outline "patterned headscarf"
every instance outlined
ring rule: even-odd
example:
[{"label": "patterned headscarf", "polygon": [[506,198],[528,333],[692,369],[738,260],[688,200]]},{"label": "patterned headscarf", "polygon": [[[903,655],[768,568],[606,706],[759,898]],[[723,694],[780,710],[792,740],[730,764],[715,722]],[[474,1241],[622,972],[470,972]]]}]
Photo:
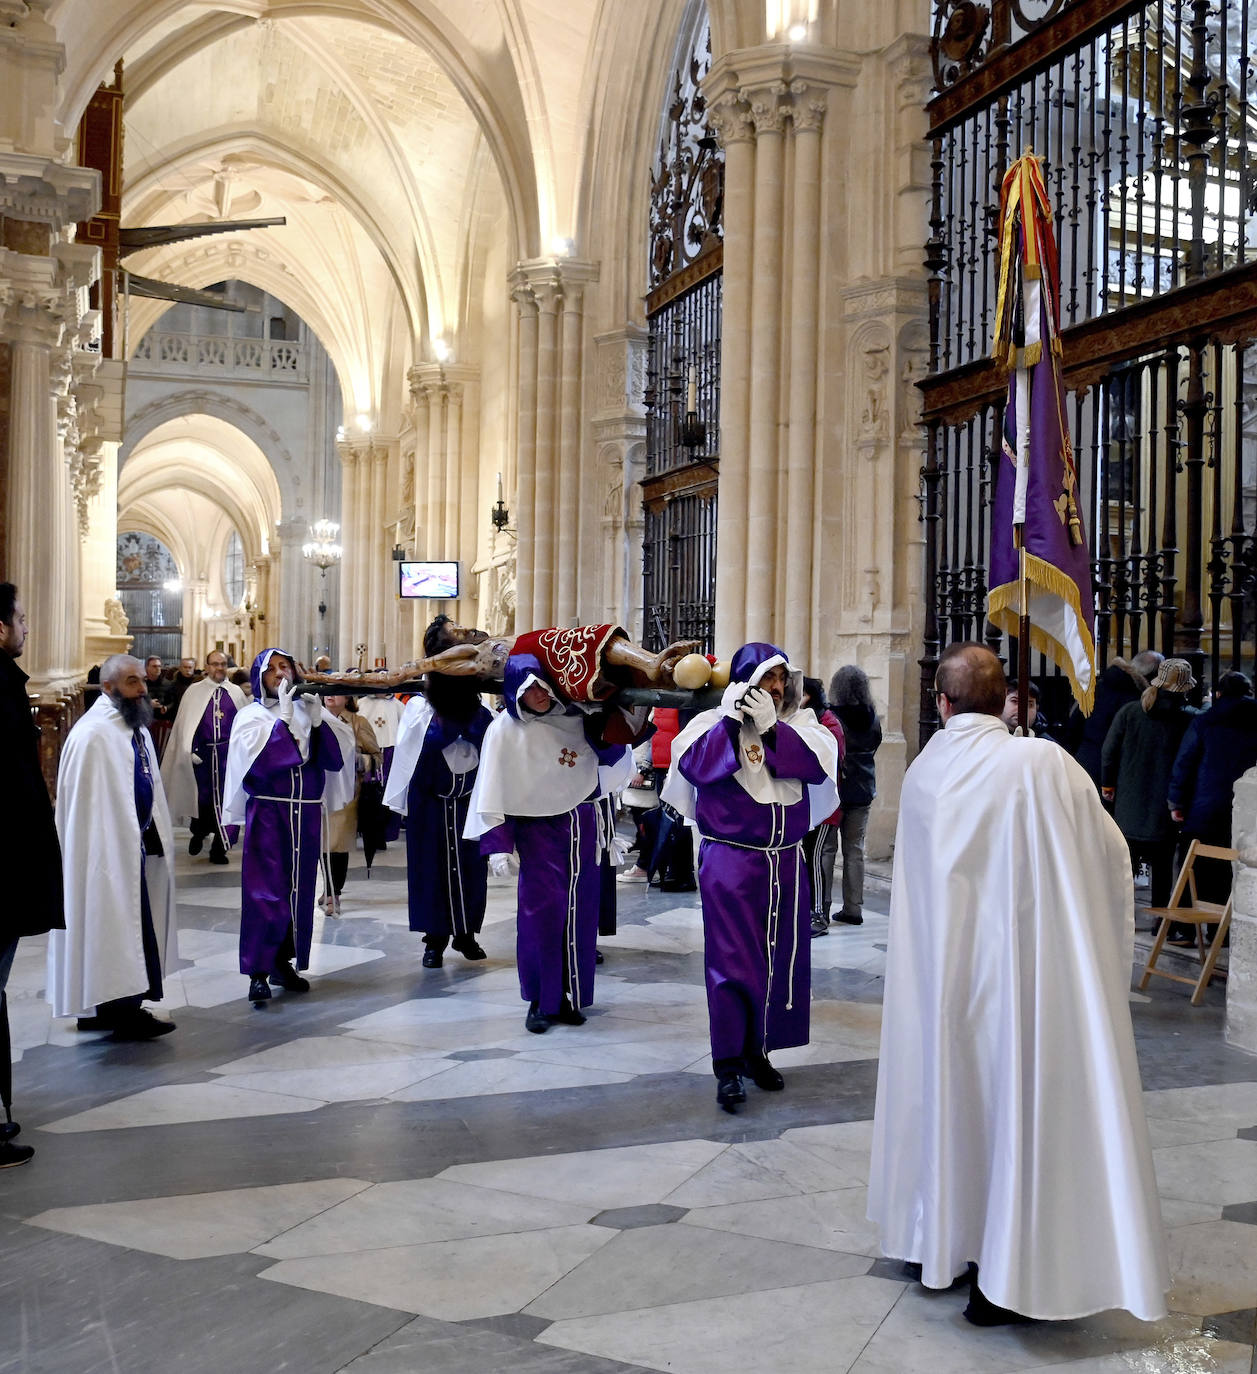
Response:
[{"label": "patterned headscarf", "polygon": [[1157,673],[1150,686],[1142,693],[1141,704],[1144,711],[1149,713],[1157,699],[1160,691],[1175,694],[1185,694],[1193,689],[1196,683],[1188,662],[1182,659],[1166,658],[1160,664]]}]

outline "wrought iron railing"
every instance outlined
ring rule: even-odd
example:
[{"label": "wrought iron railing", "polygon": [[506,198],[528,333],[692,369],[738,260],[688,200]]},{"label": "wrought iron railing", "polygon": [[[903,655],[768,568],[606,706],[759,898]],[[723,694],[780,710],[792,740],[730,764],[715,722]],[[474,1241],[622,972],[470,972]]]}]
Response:
[{"label": "wrought iron railing", "polygon": [[1150,646],[1189,657],[1206,679],[1253,662],[1257,449],[1257,332],[1257,203],[1250,147],[1257,132],[1248,0],[1052,0],[1035,23],[1011,0],[993,2],[989,24],[969,0],[940,0],[935,9],[936,95],[928,107],[933,176],[927,266],[930,276],[932,371],[924,386],[928,458],[921,477],[927,572],[921,703],[923,739],[935,726],[933,672],[941,647],[958,638],[985,638],[1004,654],[1014,651],[984,619],[992,479],[1002,424],[1003,378],[988,359],[996,291],[998,187],[1006,166],[1028,146],[1042,159],[1061,256],[1061,309],[1070,419],[1093,558],[1098,663]]}]

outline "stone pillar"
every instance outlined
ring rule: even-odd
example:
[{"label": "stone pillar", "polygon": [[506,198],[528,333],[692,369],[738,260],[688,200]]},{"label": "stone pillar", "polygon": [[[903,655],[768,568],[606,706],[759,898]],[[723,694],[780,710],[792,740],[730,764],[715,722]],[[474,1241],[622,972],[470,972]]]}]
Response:
[{"label": "stone pillar", "polygon": [[[357,515],[357,474],[358,452],[352,443],[342,440],[336,445],[342,467],[341,520],[340,541],[342,548],[342,570],[349,555],[349,546],[353,540]],[[339,668],[348,664],[346,656],[355,640],[354,609],[351,597],[343,595],[339,599],[339,615],[337,639],[339,653],[344,663],[338,659],[333,665]],[[347,584],[343,581],[342,588]]]},{"label": "stone pillar", "polygon": [[528,628],[553,625],[555,556],[555,537],[557,530],[557,456],[556,449],[559,365],[558,346],[558,325],[561,291],[557,273],[533,281],[533,288],[539,307],[537,362],[536,461],[533,497],[533,517],[534,537],[531,550],[521,545],[520,557],[531,557],[533,573],[533,594],[531,612],[524,606],[522,611],[529,616]]},{"label": "stone pillar", "polygon": [[1229,970],[1226,985],[1225,1037],[1228,1043],[1257,1055],[1257,767],[1246,772],[1235,784],[1232,827],[1233,843],[1240,856],[1235,875],[1233,917],[1230,935]]},{"label": "stone pillar", "polygon": [[441,556],[447,559],[460,559],[461,473],[464,461],[463,452],[463,421],[464,387],[462,383],[451,381],[448,385],[447,412],[447,441],[443,484],[445,517],[441,541],[444,552]]},{"label": "stone pillar", "polygon": [[385,539],[385,529],[388,465],[390,445],[377,441],[373,444],[371,458],[371,526],[367,543],[368,583],[370,590],[368,649],[369,667],[375,658],[387,656],[386,629],[392,605],[392,593],[387,584],[387,576],[391,566],[391,544]]},{"label": "stone pillar", "polygon": [[751,288],[754,258],[752,230],[755,164],[754,127],[749,110],[736,87],[736,71],[721,71],[710,80],[709,118],[725,151],[724,251],[722,280],[723,308],[721,349],[720,464],[717,521],[717,569],[715,645],[725,655],[746,640],[746,560],[741,554],[747,537],[749,461],[750,342],[752,335]]},{"label": "stone pillar", "polygon": [[814,493],[818,452],[816,421],[817,349],[820,231],[819,227],[821,128],[827,104],[825,88],[812,88],[798,78],[791,85],[794,160],[790,218],[791,237],[788,336],[788,421],[782,641],[792,661],[808,662],[811,646]]},{"label": "stone pillar", "polygon": [[583,324],[583,285],[573,276],[565,285],[561,323],[561,375],[557,498],[554,504],[556,527],[554,540],[555,560],[555,589],[554,624],[564,626],[576,620],[578,612],[578,574],[581,509],[581,448]]},{"label": "stone pillar", "polygon": [[521,267],[515,274],[512,296],[519,310],[516,483],[514,492],[508,495],[508,502],[515,508],[517,535],[517,567],[515,593],[515,629],[530,630],[534,586],[532,550],[536,541],[534,514],[537,450],[537,362],[539,327],[539,313],[536,299]]},{"label": "stone pillar", "polygon": [[[275,528],[280,546],[278,552],[279,592],[277,601],[278,619],[270,622],[268,643],[305,659],[318,632],[308,612],[313,603],[308,588],[309,580],[319,578],[318,570],[306,561],[302,554],[302,546],[309,536],[309,525],[303,518],[282,520]],[[188,605],[185,592],[185,628]],[[276,615],[273,608],[268,614]]]}]

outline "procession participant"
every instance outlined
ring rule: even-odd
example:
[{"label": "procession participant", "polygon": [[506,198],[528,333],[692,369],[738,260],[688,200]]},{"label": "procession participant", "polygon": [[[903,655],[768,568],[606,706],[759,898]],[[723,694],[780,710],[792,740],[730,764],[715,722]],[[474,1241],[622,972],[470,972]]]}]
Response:
[{"label": "procession participant", "polygon": [[625,745],[606,745],[598,722],[573,706],[564,706],[536,656],[512,654],[504,667],[505,709],[485,731],[465,832],[468,839],[477,839],[496,876],[508,872],[512,850],[519,853],[517,960],[522,998],[529,1004],[526,1029],[543,1034],[554,1022],[583,1025],[582,1008],[592,1003],[600,885],[598,799],[615,779],[600,769],[631,771],[631,750]]},{"label": "procession participant", "polygon": [[358,829],[358,803],[364,773],[379,767],[380,751],[372,728],[352,697],[342,695],[328,695],[323,697],[324,723],[335,731],[342,755],[354,765],[353,790],[340,807],[327,809],[326,847],[329,855],[330,887],[320,899],[320,904],[329,915],[339,914],[341,896],[347,876],[350,852],[354,846]]},{"label": "procession participant", "polygon": [[293,695],[299,678],[293,656],[271,647],[257,655],[250,672],[253,701],[237,714],[231,734],[223,804],[223,823],[244,826],[239,970],[250,978],[247,999],[256,1006],[272,998],[268,980],[292,992],[308,992],[310,983],[295,970],[308,967],[313,928],[314,901],[320,853],[321,807],[326,791],[329,808],[337,809],[352,792],[354,760],[345,758],[333,731],[323,725],[323,709],[317,695]]},{"label": "procession participant", "polygon": [[1148,1321],[1165,1315],[1169,1273],[1128,1000],[1133,940],[1133,903],[1127,849],[1085,771],[1055,743],[1011,736],[1002,720],[1005,676],[997,658],[982,644],[956,644],[942,654],[935,679],[942,723],[908,770],[902,789],[895,853],[868,1214],[879,1226],[884,1254],[920,1265],[925,1286],[945,1289],[973,1263],[967,1319],[981,1326],[1025,1319],[1070,1319],[1117,1307]]},{"label": "procession participant", "polygon": [[[439,968],[448,942],[469,961],[487,957],[476,938],[483,924],[487,897],[487,862],[477,839],[464,837],[472,791],[475,785],[484,737],[493,717],[483,704],[475,681],[431,674],[422,695],[413,696],[403,712],[384,802],[391,811],[406,816],[409,928],[424,935],[423,968]],[[441,617],[424,634],[425,653],[439,631]]]},{"label": "procession participant", "polygon": [[162,775],[173,820],[190,826],[189,855],[200,854],[207,836],[211,837],[210,863],[227,864],[227,850],[236,843],[238,828],[222,825],[223,788],[231,727],[237,712],[248,703],[244,693],[227,680],[228,664],[225,654],[215,649],[206,657],[206,675],[187,689],[162,761]]},{"label": "procession participant", "polygon": [[676,738],[663,798],[695,824],[701,836],[699,883],[703,915],[706,977],[713,1063],[719,1106],[730,1112],[747,1099],[741,1078],[745,1072],[763,1091],[781,1090],[785,1081],[767,1058],[771,1050],[807,1044],[809,1031],[810,973],[810,887],[801,851],[805,835],[837,808],[837,740],[802,703],[802,672],[791,666],[783,650],[771,644],[752,642],[737,650],[720,707],[700,713]]},{"label": "procession participant", "polygon": [[49,934],[47,994],[55,1017],[79,1015],[79,1029],[109,1029],[116,1040],[149,1040],[175,1030],[175,1025],[142,1009],[141,1002],[162,1000],[164,970],[176,953],[173,836],[155,749],[147,728],[153,717],[140,661],[128,655],[113,655],[101,666],[101,695],[70,732],[60,758],[56,810],[63,860],[66,928]]}]

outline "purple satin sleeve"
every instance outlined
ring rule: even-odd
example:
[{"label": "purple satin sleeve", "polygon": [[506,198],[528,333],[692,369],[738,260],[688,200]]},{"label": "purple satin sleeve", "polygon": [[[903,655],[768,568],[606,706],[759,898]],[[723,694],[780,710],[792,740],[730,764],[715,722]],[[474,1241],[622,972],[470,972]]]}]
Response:
[{"label": "purple satin sleeve", "polygon": [[484,833],[480,838],[480,854],[486,856],[498,853],[511,853],[515,848],[515,829],[513,819],[508,817],[503,823]]},{"label": "purple satin sleeve", "polygon": [[333,772],[341,769],[345,761],[335,730],[317,725],[311,732],[311,760],[315,762],[327,772]]},{"label": "purple satin sleeve", "polygon": [[766,766],[771,775],[777,778],[796,779],[809,784],[819,784],[826,779],[825,769],[819,759],[788,724],[780,723],[764,741]]},{"label": "purple satin sleeve", "polygon": [[245,777],[245,787],[248,792],[255,795],[273,793],[277,787],[288,780],[292,769],[300,766],[302,762],[298,748],[284,721],[276,719],[269,740],[252,764]]},{"label": "purple satin sleeve", "polygon": [[732,777],[740,765],[737,742],[740,723],[729,717],[722,717],[701,737],[690,746],[679,761],[678,768],[682,776],[693,785],[701,786]]}]

